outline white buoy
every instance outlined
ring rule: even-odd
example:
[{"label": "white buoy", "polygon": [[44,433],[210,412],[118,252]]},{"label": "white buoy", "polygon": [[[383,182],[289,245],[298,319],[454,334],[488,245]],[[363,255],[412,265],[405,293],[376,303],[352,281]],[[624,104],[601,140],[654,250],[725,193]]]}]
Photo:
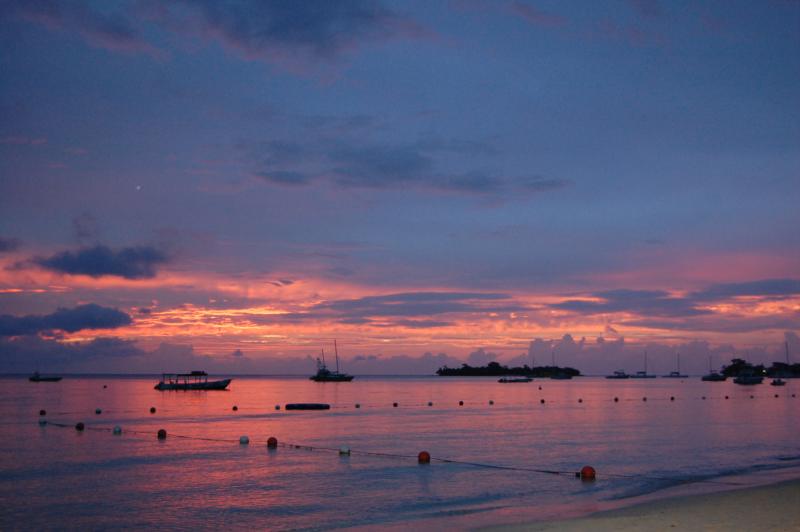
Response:
[{"label": "white buoy", "polygon": [[119,426],[115,426],[113,429],[113,434],[118,435],[120,435],[122,432],[122,428]]},{"label": "white buoy", "polygon": [[346,446],[342,446],[339,450],[339,455],[345,456],[343,455],[349,456],[351,453],[350,448]]},{"label": "white buoy", "polygon": [[249,437],[245,435],[244,435],[240,437],[239,442],[242,445],[248,445],[249,443]]}]

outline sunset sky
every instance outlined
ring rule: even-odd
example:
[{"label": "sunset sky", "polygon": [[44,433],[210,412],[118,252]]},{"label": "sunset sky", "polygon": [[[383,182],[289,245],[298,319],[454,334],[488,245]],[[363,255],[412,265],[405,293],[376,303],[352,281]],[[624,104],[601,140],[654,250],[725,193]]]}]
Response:
[{"label": "sunset sky", "polygon": [[0,371],[184,371],[310,373],[319,350],[337,338],[348,370],[354,373],[428,373],[443,363],[528,362],[570,364],[589,373],[638,368],[646,348],[657,372],[672,371],[676,352],[684,353],[684,369],[698,373],[737,354],[761,362],[784,359],[784,340],[800,362],[800,2],[786,0],[697,2],[644,0],[616,1],[235,1],[108,2],[0,0]]}]

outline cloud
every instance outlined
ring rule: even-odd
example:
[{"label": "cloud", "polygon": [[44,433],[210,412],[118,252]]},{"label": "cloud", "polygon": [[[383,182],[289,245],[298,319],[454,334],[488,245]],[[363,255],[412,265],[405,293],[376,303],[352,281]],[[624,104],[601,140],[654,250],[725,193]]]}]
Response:
[{"label": "cloud", "polygon": [[510,11],[534,26],[550,27],[558,27],[565,26],[568,22],[566,18],[562,16],[549,13],[519,1],[515,1],[510,6]]},{"label": "cloud", "polygon": [[696,316],[710,313],[710,311],[696,307],[693,300],[677,297],[671,297],[667,292],[656,290],[640,290],[618,289],[593,293],[592,296],[601,301],[573,299],[550,305],[551,307],[586,315],[591,315],[608,313],[625,312],[661,317]]},{"label": "cloud", "polygon": [[140,279],[156,277],[156,266],[168,262],[166,254],[157,248],[150,246],[125,247],[115,250],[103,245],[83,248],[74,251],[64,251],[45,258],[41,257],[33,259],[32,262],[48,270],[71,275],[87,275],[95,278],[105,276],[116,276],[128,279]]},{"label": "cloud", "polygon": [[223,4],[214,0],[185,0],[151,10],[151,18],[168,29],[220,42],[223,46],[236,51],[246,58],[276,62],[297,61],[325,61],[333,59],[366,43],[425,37],[430,33],[411,18],[400,14],[375,1],[361,0],[306,0],[299,2],[292,0],[246,0]]},{"label": "cloud", "polygon": [[131,316],[117,309],[104,307],[94,304],[84,304],[71,309],[61,308],[48,315],[30,315],[22,316],[4,315],[0,316],[0,337],[32,335],[56,331],[71,333],[88,329],[110,329],[132,324]]},{"label": "cloud", "polygon": [[2,10],[19,18],[48,28],[52,30],[71,31],[76,33],[92,46],[109,50],[130,53],[144,53],[157,57],[162,54],[146,40],[141,32],[134,25],[134,20],[123,12],[108,10],[94,10],[89,2],[61,2],[54,0],[11,0],[3,3]]},{"label": "cloud", "polygon": [[710,300],[726,299],[734,297],[749,296],[780,297],[788,297],[800,294],[800,280],[796,279],[764,279],[755,281],[736,283],[729,283],[715,284],[705,289],[692,294],[693,298],[701,301]]},{"label": "cloud", "polygon": [[664,15],[664,11],[663,8],[658,0],[629,0],[629,3],[638,14],[644,17],[651,18],[658,18]]},{"label": "cloud", "polygon": [[0,237],[0,253],[11,252],[16,251],[21,246],[21,242],[17,239],[13,238],[4,238]]}]

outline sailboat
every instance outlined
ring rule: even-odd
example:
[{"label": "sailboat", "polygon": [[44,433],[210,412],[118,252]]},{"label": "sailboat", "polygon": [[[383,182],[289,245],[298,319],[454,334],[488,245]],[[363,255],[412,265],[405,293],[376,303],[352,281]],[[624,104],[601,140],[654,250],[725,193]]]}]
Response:
[{"label": "sailboat", "polygon": [[638,371],[634,374],[628,377],[635,379],[654,378],[657,376],[647,373],[647,350],[644,353],[644,371]]},{"label": "sailboat", "polygon": [[709,373],[701,377],[701,381],[715,382],[719,382],[726,381],[727,378],[728,377],[720,373],[712,370],[712,358],[713,357],[709,356]]},{"label": "sailboat", "polygon": [[[557,380],[568,380],[572,379],[572,375],[564,371],[559,368],[555,373],[551,374],[550,379]],[[552,364],[553,367],[556,368],[554,350],[551,350]]]},{"label": "sailboat", "polygon": [[684,374],[681,374],[680,369],[680,355],[681,354],[677,353],[677,369],[676,371],[672,371],[667,375],[662,376],[665,378],[687,378],[688,376]]},{"label": "sailboat", "polygon": [[324,357],[324,349],[321,351],[322,359],[317,358],[317,373],[309,378],[316,382],[347,382],[352,381],[354,376],[339,372],[338,346],[335,339],[334,341],[336,364],[336,371],[332,371],[327,368]]}]

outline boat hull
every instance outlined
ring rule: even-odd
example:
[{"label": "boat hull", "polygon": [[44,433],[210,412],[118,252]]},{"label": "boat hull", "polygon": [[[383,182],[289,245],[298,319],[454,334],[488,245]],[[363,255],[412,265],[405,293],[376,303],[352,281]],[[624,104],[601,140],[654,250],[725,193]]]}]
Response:
[{"label": "boat hull", "polygon": [[749,377],[751,376],[743,377],[735,377],[733,382],[736,384],[745,385],[755,385],[763,383],[763,377]]},{"label": "boat hull", "polygon": [[328,375],[324,376],[317,375],[310,377],[310,380],[317,382],[349,382],[353,380],[354,376],[350,375]]},{"label": "boat hull", "polygon": [[31,376],[33,377],[29,377],[29,381],[34,382],[58,382],[63,379],[61,378],[63,377],[35,377]]},{"label": "boat hull", "polygon": [[323,403],[291,403],[285,405],[285,410],[329,410],[331,405]]},{"label": "boat hull", "polygon": [[224,379],[224,380],[205,382],[175,383],[170,383],[160,382],[153,388],[160,391],[175,390],[225,390],[230,383],[232,379]]}]

